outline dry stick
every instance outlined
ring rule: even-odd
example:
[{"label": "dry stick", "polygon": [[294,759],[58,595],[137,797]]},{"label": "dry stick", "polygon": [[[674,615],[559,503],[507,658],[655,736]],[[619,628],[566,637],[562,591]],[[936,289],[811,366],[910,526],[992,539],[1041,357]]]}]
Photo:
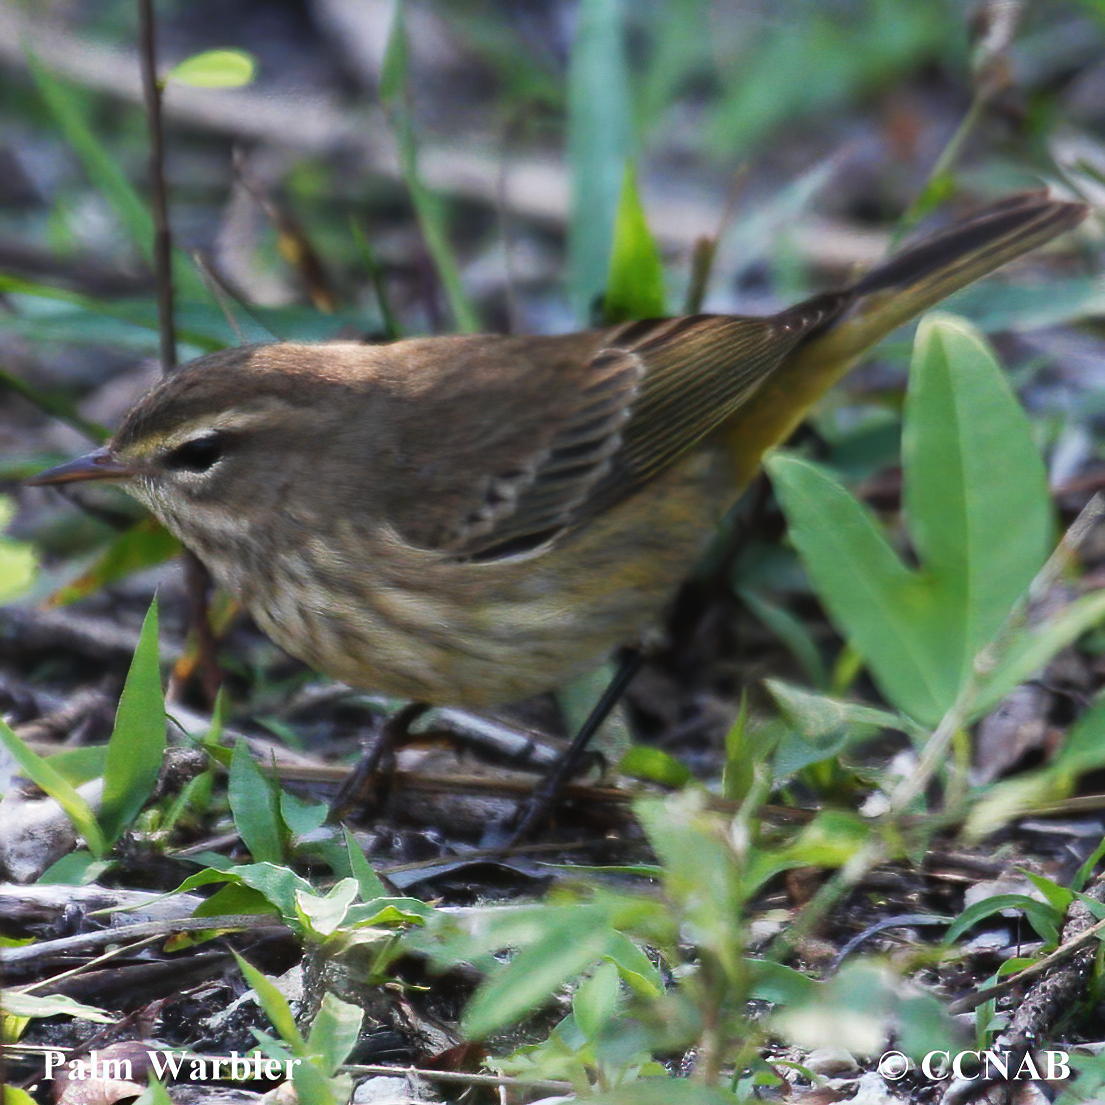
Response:
[{"label": "dry stick", "polygon": [[69,956],[83,954],[126,942],[144,942],[150,937],[167,937],[174,934],[210,931],[249,931],[290,934],[289,928],[271,914],[253,914],[182,918],[127,925],[40,942],[36,944],[5,949],[4,959],[7,967],[35,962],[59,955]]},{"label": "dry stick", "polygon": [[163,372],[169,374],[176,366],[176,348],[172,267],[172,243],[168,217],[166,186],[164,171],[164,142],[162,112],[162,89],[157,72],[155,25],[152,0],[138,0],[139,26],[139,49],[150,146],[149,164],[152,214],[154,226],[154,267],[158,304],[160,351]]},{"label": "dry stick", "polygon": [[1040,977],[1056,964],[1061,963],[1100,937],[1105,927],[1105,919],[1103,919],[1032,965],[996,984],[960,998],[948,1006],[949,1015],[953,1015],[969,1012],[991,999],[1005,995],[1027,982]]},{"label": "dry stick", "polygon": [[[149,166],[152,216],[154,227],[154,269],[158,307],[160,356],[163,374],[171,374],[177,365],[172,264],[172,238],[168,215],[167,189],[164,168],[164,138],[162,104],[163,89],[157,73],[156,28],[152,0],[138,0],[139,30],[139,54],[150,145]],[[215,659],[215,644],[208,617],[207,600],[210,578],[206,568],[190,550],[183,552],[190,605],[192,609],[191,623],[196,636],[203,691],[209,702],[213,701],[222,680],[222,674]]]}]

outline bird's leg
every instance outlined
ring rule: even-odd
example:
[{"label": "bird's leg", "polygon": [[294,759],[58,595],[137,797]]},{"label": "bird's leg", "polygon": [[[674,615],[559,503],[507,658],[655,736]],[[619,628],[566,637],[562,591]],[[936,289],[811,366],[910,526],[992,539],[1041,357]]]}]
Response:
[{"label": "bird's leg", "polygon": [[589,742],[609,715],[643,664],[643,655],[638,649],[634,649],[627,652],[607,687],[556,766],[520,807],[513,819],[514,827],[508,848],[522,843],[544,824],[559,800],[566,785],[578,769]]},{"label": "bird's leg", "polygon": [[330,805],[326,820],[330,824],[338,824],[354,809],[381,804],[381,780],[391,775],[396,745],[409,735],[409,727],[430,708],[426,703],[411,703],[384,721],[377,736],[365,749],[361,757],[342,784]]}]

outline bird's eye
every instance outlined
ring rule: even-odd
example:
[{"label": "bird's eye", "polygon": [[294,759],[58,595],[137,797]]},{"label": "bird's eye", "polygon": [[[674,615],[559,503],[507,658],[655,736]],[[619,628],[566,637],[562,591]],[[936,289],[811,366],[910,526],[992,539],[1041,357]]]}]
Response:
[{"label": "bird's eye", "polygon": [[167,453],[163,459],[165,466],[173,470],[201,473],[207,471],[217,463],[223,455],[224,441],[218,433],[210,432],[184,442]]}]

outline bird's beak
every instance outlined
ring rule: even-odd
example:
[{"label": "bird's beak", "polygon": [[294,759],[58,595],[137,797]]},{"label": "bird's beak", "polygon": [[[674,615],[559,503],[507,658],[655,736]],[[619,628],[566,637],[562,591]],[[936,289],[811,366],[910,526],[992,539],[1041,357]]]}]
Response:
[{"label": "bird's beak", "polygon": [[137,474],[136,469],[124,463],[114,456],[107,447],[102,447],[85,455],[44,471],[27,479],[25,483],[32,486],[55,485],[82,481],[126,479]]}]

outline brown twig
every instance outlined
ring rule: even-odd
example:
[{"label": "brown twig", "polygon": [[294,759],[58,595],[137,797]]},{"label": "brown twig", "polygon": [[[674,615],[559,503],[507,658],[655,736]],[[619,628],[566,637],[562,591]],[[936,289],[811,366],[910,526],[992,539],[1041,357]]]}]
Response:
[{"label": "brown twig", "polygon": [[176,347],[172,266],[172,241],[168,217],[167,192],[164,171],[164,140],[162,110],[162,88],[157,73],[155,25],[152,0],[138,0],[139,28],[139,55],[141,64],[144,96],[150,145],[149,164],[152,214],[154,226],[153,254],[158,307],[161,363],[163,372],[170,373],[176,366]]}]

